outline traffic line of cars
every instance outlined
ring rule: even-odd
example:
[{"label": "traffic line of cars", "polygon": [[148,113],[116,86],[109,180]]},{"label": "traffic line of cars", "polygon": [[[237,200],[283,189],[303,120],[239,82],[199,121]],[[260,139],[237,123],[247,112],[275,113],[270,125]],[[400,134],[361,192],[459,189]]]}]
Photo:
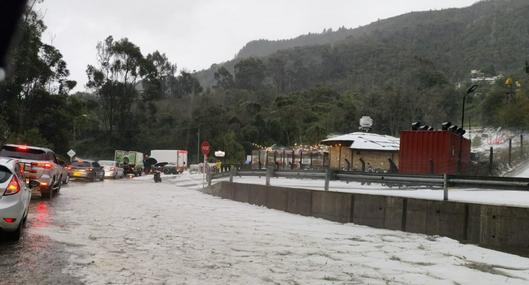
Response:
[{"label": "traffic line of cars", "polygon": [[15,241],[19,239],[27,217],[32,193],[40,192],[41,197],[50,199],[61,190],[62,185],[69,183],[71,178],[93,181],[103,181],[105,177],[120,178],[124,176],[123,168],[118,167],[114,161],[106,161],[78,160],[69,165],[57,158],[56,154],[51,149],[23,145],[5,144],[0,150],[0,229],[8,240]]}]

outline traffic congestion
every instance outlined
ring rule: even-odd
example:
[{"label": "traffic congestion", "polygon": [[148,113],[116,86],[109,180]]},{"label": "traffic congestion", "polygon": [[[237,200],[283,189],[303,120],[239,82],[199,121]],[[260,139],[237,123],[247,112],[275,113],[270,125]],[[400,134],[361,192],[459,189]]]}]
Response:
[{"label": "traffic congestion", "polygon": [[80,182],[100,182],[106,179],[118,179],[154,173],[159,178],[159,173],[172,174],[182,173],[186,166],[187,160],[187,151],[177,150],[161,150],[151,151],[152,155],[166,160],[158,162],[156,158],[140,152],[116,150],[114,160],[96,160],[80,158],[72,155],[69,162],[63,160],[52,150],[47,148],[34,146],[11,144],[5,144],[0,151],[0,189],[4,189],[0,193],[0,228],[2,236],[9,241],[18,241],[22,235],[30,208],[31,199],[52,199],[60,193],[60,189],[73,181]]}]

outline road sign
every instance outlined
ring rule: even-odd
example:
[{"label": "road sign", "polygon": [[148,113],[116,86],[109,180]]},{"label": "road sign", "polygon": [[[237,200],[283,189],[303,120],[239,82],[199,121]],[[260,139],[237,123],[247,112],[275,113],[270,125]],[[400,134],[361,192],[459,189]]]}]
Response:
[{"label": "road sign", "polygon": [[70,149],[67,153],[70,158],[73,158],[76,154],[76,152],[72,149]]},{"label": "road sign", "polygon": [[209,154],[211,146],[210,146],[209,142],[205,141],[203,143],[202,141],[201,147],[201,151],[203,154],[203,155],[207,156]]}]

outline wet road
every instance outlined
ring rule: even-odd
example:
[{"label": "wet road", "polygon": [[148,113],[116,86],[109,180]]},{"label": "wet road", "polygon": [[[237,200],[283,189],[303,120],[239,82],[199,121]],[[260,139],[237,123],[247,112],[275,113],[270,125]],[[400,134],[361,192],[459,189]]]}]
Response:
[{"label": "wet road", "polygon": [[61,190],[61,194],[50,201],[35,197],[32,202],[27,226],[21,241],[17,243],[0,242],[0,284],[256,284],[474,284],[477,279],[482,284],[527,284],[529,277],[529,259],[463,244],[444,238],[377,229],[349,224],[341,224],[314,218],[301,216],[222,199],[201,193],[201,178],[183,174],[173,178],[165,177],[163,183],[154,184],[151,177],[93,183],[73,183]]},{"label": "wet road", "polygon": [[[59,242],[54,241],[47,235],[40,232],[40,229],[52,226],[62,227],[67,226],[53,219],[55,209],[64,206],[68,201],[68,196],[61,193],[52,200],[42,199],[36,195],[32,198],[26,227],[20,242],[7,242],[0,236],[0,284],[83,284],[79,279],[63,272],[63,270],[67,263],[69,254],[65,250],[66,246]],[[68,191],[66,187],[60,191]]]}]

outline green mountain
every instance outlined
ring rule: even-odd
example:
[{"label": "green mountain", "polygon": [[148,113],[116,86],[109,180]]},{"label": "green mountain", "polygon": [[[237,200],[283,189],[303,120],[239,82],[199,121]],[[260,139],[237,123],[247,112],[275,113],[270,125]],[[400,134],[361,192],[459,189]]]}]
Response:
[{"label": "green mountain", "polygon": [[233,72],[234,65],[245,57],[260,57],[266,62],[268,76],[287,76],[284,80],[290,82],[289,91],[309,87],[316,84],[333,82],[345,88],[353,86],[370,86],[382,80],[398,80],[419,62],[430,62],[451,81],[458,81],[465,78],[472,69],[494,68],[499,71],[508,72],[519,69],[529,54],[529,0],[491,0],[478,2],[470,7],[435,11],[415,12],[383,20],[355,29],[342,28],[337,31],[325,31],[320,34],[311,34],[288,40],[274,41],[261,40],[248,43],[233,60],[212,67],[196,74],[203,85],[209,87],[215,84],[214,73],[221,65]]}]

